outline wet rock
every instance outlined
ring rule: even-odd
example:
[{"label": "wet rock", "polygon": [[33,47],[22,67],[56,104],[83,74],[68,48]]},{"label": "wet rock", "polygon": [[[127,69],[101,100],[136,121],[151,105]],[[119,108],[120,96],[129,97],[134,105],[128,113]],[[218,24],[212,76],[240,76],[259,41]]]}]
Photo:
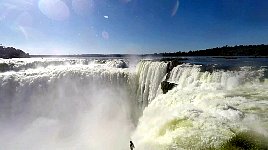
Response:
[{"label": "wet rock", "polygon": [[165,81],[161,82],[161,88],[164,94],[165,94],[170,90],[174,88],[177,84],[168,82],[169,81]]},{"label": "wet rock", "polygon": [[165,81],[166,81],[168,80],[170,76],[170,72],[171,72],[173,68],[184,63],[182,62],[185,60],[187,60],[187,58],[163,58],[159,60],[162,61],[169,63],[167,65],[167,75]]},{"label": "wet rock", "polygon": [[14,64],[10,64],[10,65],[6,63],[0,63],[0,72],[3,72],[8,71],[13,69]]},{"label": "wet rock", "polygon": [[123,60],[111,60],[107,62],[108,66],[118,68],[128,68],[128,64]]},{"label": "wet rock", "polygon": [[180,58],[182,57],[174,58],[169,58],[165,57],[167,58],[161,58],[160,61],[166,61],[164,62],[171,61],[184,61],[189,59],[187,58]]}]

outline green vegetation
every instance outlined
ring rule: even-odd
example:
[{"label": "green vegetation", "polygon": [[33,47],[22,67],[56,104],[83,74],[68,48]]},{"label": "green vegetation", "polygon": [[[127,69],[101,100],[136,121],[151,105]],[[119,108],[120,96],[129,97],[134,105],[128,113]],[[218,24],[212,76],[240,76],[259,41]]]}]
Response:
[{"label": "green vegetation", "polygon": [[9,70],[13,67],[13,65],[9,65],[5,63],[0,63],[0,72],[3,72]]},{"label": "green vegetation", "polygon": [[155,53],[154,56],[167,56],[165,57],[172,56],[170,57],[175,56],[255,56],[253,57],[260,56],[268,56],[268,45],[261,44],[263,45],[243,45],[231,46],[225,45],[227,46],[213,48],[209,49],[192,51],[186,52],[180,52],[182,51],[171,53],[158,53],[160,54]]},{"label": "green vegetation", "polygon": [[[140,55],[132,54],[92,54],[70,55],[35,55],[35,57],[51,57],[55,56],[60,57],[138,57],[136,56],[143,57],[166,57],[187,56],[223,56],[223,58],[230,59],[236,59],[236,57],[229,57],[232,56],[240,56],[261,57],[268,57],[268,45],[260,44],[262,45],[243,45],[231,46],[225,45],[227,46],[213,48],[202,50],[197,50],[186,52],[182,52],[180,51],[172,53],[164,53],[144,54]],[[22,51],[23,50],[12,48],[14,47],[8,47],[0,46],[0,58],[20,58],[29,57],[29,54]],[[164,61],[165,61],[169,58],[165,58]]]},{"label": "green vegetation", "polygon": [[161,136],[165,135],[167,131],[173,131],[177,129],[178,128],[187,127],[191,127],[193,126],[191,121],[186,119],[174,119],[168,122],[164,125],[163,126],[159,131],[159,135]]},{"label": "green vegetation", "polygon": [[11,47],[8,47],[0,46],[0,58],[6,58],[4,59],[15,58],[28,58],[29,56],[29,54],[22,51],[22,50]]},{"label": "green vegetation", "polygon": [[239,133],[228,141],[221,146],[220,150],[256,150],[267,150],[268,148],[268,141],[267,137],[265,137],[261,135],[259,135],[253,132],[249,132],[243,132]]}]

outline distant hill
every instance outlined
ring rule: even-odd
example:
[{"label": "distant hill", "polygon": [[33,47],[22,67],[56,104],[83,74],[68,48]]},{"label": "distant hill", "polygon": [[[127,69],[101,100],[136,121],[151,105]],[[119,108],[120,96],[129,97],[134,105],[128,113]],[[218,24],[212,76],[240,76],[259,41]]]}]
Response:
[{"label": "distant hill", "polygon": [[[221,56],[229,58],[232,58],[228,56],[239,56],[260,57],[268,57],[268,45],[260,44],[262,45],[245,45],[231,46],[225,45],[227,46],[213,48],[202,50],[198,50],[186,52],[180,52],[182,51],[170,53],[164,53],[144,54],[93,54],[63,55],[31,55],[31,57],[108,57],[158,57],[167,57],[188,56]],[[27,54],[25,55],[21,55],[28,57],[29,55]],[[0,48],[0,54],[1,52],[1,46]],[[1,53],[0,56],[1,58]]]},{"label": "distant hill", "polygon": [[24,52],[23,50],[22,52],[22,50],[11,47],[8,47],[0,46],[0,58],[6,58],[4,59],[15,58],[28,58],[29,56],[29,54]]},{"label": "distant hill", "polygon": [[261,44],[263,45],[247,45],[231,46],[225,45],[227,46],[212,48],[203,50],[199,50],[186,52],[180,52],[182,51],[171,53],[156,53],[153,55],[158,56],[268,56],[268,45],[267,45]]}]

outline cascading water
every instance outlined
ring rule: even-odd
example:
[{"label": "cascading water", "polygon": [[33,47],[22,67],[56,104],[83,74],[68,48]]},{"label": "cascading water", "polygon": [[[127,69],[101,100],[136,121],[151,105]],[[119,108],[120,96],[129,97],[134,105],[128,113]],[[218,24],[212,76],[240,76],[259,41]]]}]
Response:
[{"label": "cascading water", "polygon": [[162,92],[161,89],[160,85],[162,81],[163,81],[166,74],[167,68],[167,63],[162,62],[142,61],[137,65],[137,71],[136,69],[138,85],[137,92],[137,99],[140,107],[143,108],[147,106],[156,96]]},{"label": "cascading water", "polygon": [[242,68],[241,71],[226,71],[216,70],[211,73],[206,71],[202,72],[201,66],[184,64],[176,67],[171,71],[168,81],[178,85],[166,94],[162,94],[156,97],[144,110],[137,127],[132,137],[136,144],[138,149],[199,149],[220,148],[224,147],[223,144],[240,133],[251,131],[256,132],[264,137],[268,137],[268,116],[266,115],[268,106],[268,83],[266,78],[263,82],[264,69],[252,70],[249,68]]},{"label": "cascading water", "polygon": [[[204,71],[201,65],[182,64],[175,67],[168,73],[169,62],[142,60],[136,65],[136,69],[126,68],[129,64],[127,60],[111,59],[104,60],[94,59],[47,58],[43,59],[22,59],[0,60],[0,114],[0,149],[92,149],[96,150],[109,149],[113,150],[127,149],[130,138],[134,142],[136,149],[142,150],[173,149],[194,149],[221,148],[223,144],[227,142],[238,134],[249,131],[253,131],[267,138],[268,122],[267,110],[268,106],[268,81],[265,75],[265,68],[257,68],[243,67],[239,70],[235,71],[214,70],[213,72]],[[161,84],[164,81],[175,84],[174,88],[163,95]]]},{"label": "cascading water", "polygon": [[[17,60],[21,62],[11,61],[19,66],[33,66],[25,70],[21,69],[14,69],[18,72],[11,71],[0,73],[0,99],[1,103],[0,108],[0,149],[68,149],[125,149],[126,145],[123,144],[129,142],[130,133],[134,127],[131,115],[133,106],[129,92],[130,91],[129,85],[131,81],[128,70],[115,67],[120,67],[123,61],[118,60],[92,61],[80,64],[81,60],[59,59],[46,60],[46,65],[39,67],[35,65],[26,65],[29,64],[42,64],[42,60],[33,63],[31,59],[27,60]],[[7,65],[12,63],[5,62]]]}]

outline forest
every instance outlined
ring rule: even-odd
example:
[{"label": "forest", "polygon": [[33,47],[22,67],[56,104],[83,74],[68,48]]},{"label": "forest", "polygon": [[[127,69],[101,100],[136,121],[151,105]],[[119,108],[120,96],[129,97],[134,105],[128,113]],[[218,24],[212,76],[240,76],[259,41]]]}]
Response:
[{"label": "forest", "polygon": [[[241,56],[262,57],[268,57],[268,45],[260,44],[262,45],[244,45],[228,46],[228,45],[221,47],[211,48],[203,50],[198,50],[190,51],[186,52],[182,51],[167,53],[168,52],[163,53],[145,54],[138,55],[132,54],[88,54],[68,55],[56,55],[58,57],[125,57],[140,56],[145,57],[149,56],[156,57],[166,57],[187,56],[221,56],[225,57],[234,56]],[[15,58],[29,58],[30,56],[29,54],[19,49],[13,48],[15,47],[10,47],[0,46],[0,58],[6,58],[4,59]],[[56,56],[54,55],[36,55],[33,57],[51,57]]]},{"label": "forest", "polygon": [[0,46],[0,58],[8,59],[13,58],[28,58],[29,56],[29,54],[24,52],[25,51],[23,51],[19,49],[13,48],[15,47],[10,47]]},{"label": "forest", "polygon": [[268,45],[260,44],[262,45],[241,45],[231,46],[225,45],[227,46],[213,48],[202,50],[198,50],[186,52],[182,52],[180,51],[172,53],[155,53],[154,56],[268,56]]}]

